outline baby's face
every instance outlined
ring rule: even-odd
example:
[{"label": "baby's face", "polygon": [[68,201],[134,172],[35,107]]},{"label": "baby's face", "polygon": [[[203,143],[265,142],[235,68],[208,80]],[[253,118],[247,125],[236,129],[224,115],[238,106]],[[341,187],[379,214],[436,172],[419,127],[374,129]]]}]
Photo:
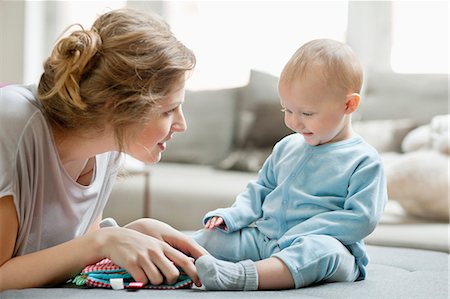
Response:
[{"label": "baby's face", "polygon": [[346,95],[342,93],[333,92],[332,88],[328,87],[318,74],[313,71],[309,71],[302,79],[295,79],[291,85],[280,84],[279,91],[281,102],[285,115],[284,120],[287,127],[296,132],[304,136],[306,142],[311,145],[317,145],[334,142],[348,138],[351,133],[348,114],[345,113],[346,109]]}]

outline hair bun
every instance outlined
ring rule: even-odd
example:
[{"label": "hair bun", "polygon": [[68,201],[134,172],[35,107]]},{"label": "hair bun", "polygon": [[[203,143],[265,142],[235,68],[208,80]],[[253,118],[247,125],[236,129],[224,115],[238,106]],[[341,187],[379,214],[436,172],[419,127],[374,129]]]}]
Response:
[{"label": "hair bun", "polygon": [[80,24],[81,29],[73,32],[68,36],[63,38],[58,42],[51,55],[46,63],[46,67],[51,68],[55,75],[54,89],[44,97],[50,97],[57,94],[78,108],[84,110],[87,105],[82,101],[79,90],[80,80],[88,74],[95,62],[95,56],[98,52],[102,44],[101,39],[95,28],[91,30],[84,30]]},{"label": "hair bun", "polygon": [[66,59],[74,59],[74,64],[82,56],[86,56],[85,58],[89,59],[95,55],[101,45],[101,38],[97,33],[95,29],[87,31],[88,30],[80,30],[72,32],[70,36],[64,38],[59,42],[57,47],[59,51],[61,56]]}]

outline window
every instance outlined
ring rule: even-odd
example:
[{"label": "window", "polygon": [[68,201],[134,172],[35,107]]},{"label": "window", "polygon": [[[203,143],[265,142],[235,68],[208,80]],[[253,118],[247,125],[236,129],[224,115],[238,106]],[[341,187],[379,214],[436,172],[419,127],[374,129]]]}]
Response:
[{"label": "window", "polygon": [[300,45],[312,39],[319,38],[331,38],[344,41],[347,23],[347,1],[324,2],[264,1],[210,1],[191,1],[187,2],[175,1],[167,1],[165,5],[164,15],[176,36],[196,53],[198,64],[192,77],[188,82],[188,88],[194,89],[201,88],[214,88],[244,85],[248,79],[249,69],[256,69],[278,75],[289,58]]},{"label": "window", "polygon": [[37,83],[43,70],[42,67],[43,61],[49,56],[54,45],[58,38],[68,26],[76,23],[81,25],[88,30],[97,17],[99,15],[110,10],[125,7],[126,1],[112,0],[106,3],[99,1],[27,1],[25,4],[25,23],[24,38],[25,42],[24,53],[24,60],[23,81],[27,83]]},{"label": "window", "polygon": [[391,65],[394,72],[403,73],[448,73],[448,49],[449,26],[448,21],[449,5],[447,1],[393,1],[392,4],[392,34]]}]

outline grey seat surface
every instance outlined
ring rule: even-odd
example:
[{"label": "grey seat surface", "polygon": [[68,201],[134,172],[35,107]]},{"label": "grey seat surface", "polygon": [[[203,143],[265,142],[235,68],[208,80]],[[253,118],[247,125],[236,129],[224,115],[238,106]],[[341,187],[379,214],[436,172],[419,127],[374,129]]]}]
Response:
[{"label": "grey seat surface", "polygon": [[416,249],[376,246],[367,246],[371,261],[368,267],[368,276],[366,280],[352,283],[331,283],[295,290],[244,292],[214,292],[196,288],[181,290],[140,290],[136,292],[131,292],[123,290],[117,291],[106,289],[43,288],[5,291],[0,294],[0,299],[32,298],[36,299],[59,298],[69,299],[112,298],[212,298],[303,298],[384,298],[388,299],[397,298],[409,298],[431,299],[449,298],[449,254],[442,252]]}]

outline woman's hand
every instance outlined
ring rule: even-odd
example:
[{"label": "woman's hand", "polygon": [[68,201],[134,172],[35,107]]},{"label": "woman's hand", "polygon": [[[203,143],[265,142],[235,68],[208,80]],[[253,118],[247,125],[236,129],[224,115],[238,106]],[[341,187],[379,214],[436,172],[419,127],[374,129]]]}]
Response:
[{"label": "woman's hand", "polygon": [[184,253],[183,257],[176,260],[172,260],[176,265],[180,267],[192,278],[194,282],[198,282],[197,286],[201,285],[198,278],[197,272],[195,268],[194,261],[203,255],[208,254],[206,250],[195,242],[193,239],[177,230],[165,223],[154,219],[146,218],[142,218],[131,223],[125,226],[126,228],[135,230],[146,235],[151,236],[170,245],[174,249],[183,254]]},{"label": "woman's hand", "polygon": [[193,259],[187,256],[169,244],[158,238],[153,237],[139,231],[127,228],[104,228],[96,232],[106,237],[102,247],[102,255],[109,258],[118,265],[126,269],[133,277],[137,281],[158,285],[164,282],[171,284],[175,283],[180,273],[175,265],[181,267],[197,286],[201,286]]},{"label": "woman's hand", "polygon": [[216,227],[217,227],[226,231],[228,230],[228,229],[222,217],[214,216],[207,221],[204,227],[207,229],[212,229]]}]

